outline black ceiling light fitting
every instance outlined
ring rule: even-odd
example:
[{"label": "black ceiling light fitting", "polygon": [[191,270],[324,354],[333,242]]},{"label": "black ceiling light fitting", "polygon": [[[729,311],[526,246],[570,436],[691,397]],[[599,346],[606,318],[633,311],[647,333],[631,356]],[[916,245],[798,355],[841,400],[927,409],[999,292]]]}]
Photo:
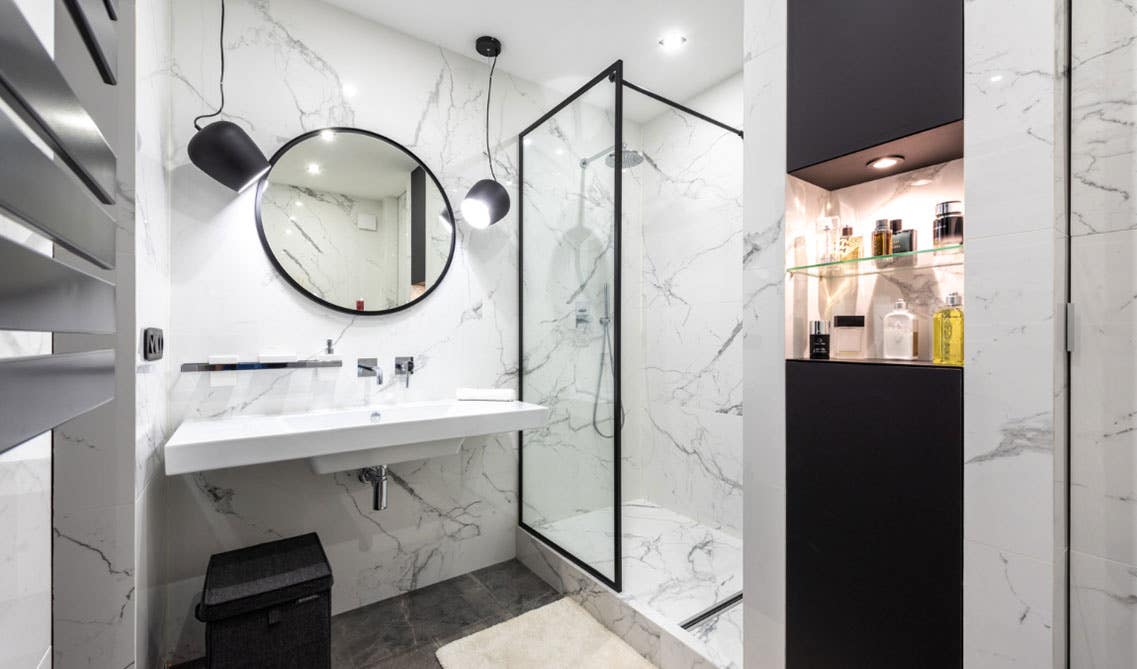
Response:
[{"label": "black ceiling light fitting", "polygon": [[497,180],[494,171],[489,135],[490,100],[493,77],[497,59],[501,52],[501,42],[494,37],[483,36],[476,39],[476,50],[480,55],[494,59],[490,69],[487,93],[485,130],[486,152],[491,178],[479,180],[470,190],[461,204],[462,216],[470,226],[479,229],[484,229],[503,219],[510,209],[510,198],[508,192]]},{"label": "black ceiling light fitting", "polygon": [[270,164],[255,143],[242,128],[232,122],[223,120],[213,122],[203,128],[199,123],[203,119],[220,116],[225,104],[224,80],[225,70],[225,56],[223,43],[225,22],[225,0],[221,0],[221,15],[219,45],[220,51],[220,105],[215,112],[198,116],[193,122],[197,132],[190,140],[187,151],[193,164],[212,178],[235,191],[240,192],[257,182],[270,168]]}]

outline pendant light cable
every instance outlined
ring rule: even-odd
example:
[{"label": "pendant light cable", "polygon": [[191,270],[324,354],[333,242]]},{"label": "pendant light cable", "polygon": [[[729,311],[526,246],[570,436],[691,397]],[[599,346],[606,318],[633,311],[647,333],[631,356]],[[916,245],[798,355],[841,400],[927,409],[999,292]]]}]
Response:
[{"label": "pendant light cable", "polygon": [[[220,115],[225,105],[225,91],[224,87],[225,67],[224,36],[226,12],[225,0],[221,0],[220,26],[219,39],[220,67],[219,89],[220,91],[220,105],[215,112],[207,114],[200,115],[194,118],[193,122],[194,126],[197,130],[201,130],[200,120],[207,118],[215,117]],[[488,127],[488,111],[487,113],[487,129]]]},{"label": "pendant light cable", "polygon": [[494,170],[492,154],[490,150],[490,134],[489,130],[490,116],[490,104],[492,96],[492,88],[494,71],[496,67],[497,56],[495,56],[491,65],[488,84],[485,121],[485,132],[486,152],[490,173],[494,181],[498,180]]}]

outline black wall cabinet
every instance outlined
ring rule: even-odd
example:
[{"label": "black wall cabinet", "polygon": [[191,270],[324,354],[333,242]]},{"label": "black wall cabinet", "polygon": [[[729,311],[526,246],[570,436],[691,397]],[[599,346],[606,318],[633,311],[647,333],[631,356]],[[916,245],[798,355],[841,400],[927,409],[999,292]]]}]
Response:
[{"label": "black wall cabinet", "polygon": [[963,0],[788,0],[788,104],[787,172],[791,172],[963,119]]},{"label": "black wall cabinet", "polygon": [[961,668],[962,662],[962,369],[930,366],[839,362],[787,361],[787,542],[787,669]]}]

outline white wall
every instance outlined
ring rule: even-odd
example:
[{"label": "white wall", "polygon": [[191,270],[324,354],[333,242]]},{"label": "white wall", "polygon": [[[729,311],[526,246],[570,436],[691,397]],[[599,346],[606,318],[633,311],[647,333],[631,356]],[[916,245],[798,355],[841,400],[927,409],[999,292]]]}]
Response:
[{"label": "white wall", "polygon": [[[473,232],[459,220],[455,260],[439,288],[417,307],[388,316],[355,317],[321,308],[280,280],[266,258],[255,231],[252,192],[234,196],[189,165],[184,148],[192,132],[191,118],[217,103],[216,4],[183,2],[174,4],[172,82],[172,311],[166,346],[172,368],[219,352],[249,357],[269,348],[313,355],[330,337],[346,363],[342,369],[236,373],[228,380],[206,374],[172,373],[170,425],[188,417],[274,412],[452,395],[456,386],[513,386],[517,367],[516,212],[486,232]],[[372,512],[369,487],[349,473],[317,477],[301,462],[167,478],[167,516],[169,559],[169,643],[178,658],[200,653],[200,626],[189,610],[210,553],[313,530],[319,532],[335,571],[333,610],[342,611],[512,557],[517,516],[515,438],[507,435],[468,441],[459,455],[394,466],[389,510]],[[487,63],[425,44],[322,3],[282,0],[271,2],[229,1],[227,25],[227,117],[247,129],[267,155],[303,131],[331,125],[357,126],[403,142],[431,167],[455,204],[488,170],[482,154]],[[491,130],[498,176],[513,186],[517,132],[562,98],[499,71],[495,77]],[[355,378],[355,358],[376,355],[390,378],[394,355],[415,355],[417,368],[408,390],[393,381],[378,389],[372,379]],[[359,92],[350,99],[342,91],[348,82]]]}]

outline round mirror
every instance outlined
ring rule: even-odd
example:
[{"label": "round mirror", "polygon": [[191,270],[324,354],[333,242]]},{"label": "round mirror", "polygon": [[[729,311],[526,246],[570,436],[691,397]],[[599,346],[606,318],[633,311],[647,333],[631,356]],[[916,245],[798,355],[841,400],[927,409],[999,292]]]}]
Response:
[{"label": "round mirror", "polygon": [[410,150],[380,135],[353,128],[331,128],[303,134],[286,144],[271,158],[271,168],[259,185],[256,213],[259,235],[268,256],[280,274],[307,297],[336,310],[359,314],[381,314],[405,308],[428,295],[447,273],[456,243],[451,205],[435,175]]}]

